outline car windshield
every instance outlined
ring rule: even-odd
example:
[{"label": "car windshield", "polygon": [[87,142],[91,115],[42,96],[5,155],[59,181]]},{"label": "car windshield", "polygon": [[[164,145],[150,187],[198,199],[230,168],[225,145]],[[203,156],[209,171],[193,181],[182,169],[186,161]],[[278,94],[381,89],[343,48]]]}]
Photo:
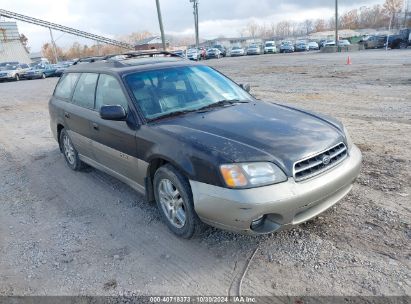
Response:
[{"label": "car windshield", "polygon": [[252,98],[246,91],[242,89],[236,84],[210,67],[204,66],[187,66],[181,67],[133,73],[126,76],[125,80],[135,99],[146,119],[151,120],[155,119],[175,113],[194,111],[201,109],[214,104],[218,104],[224,101],[232,102],[237,101],[239,102],[249,100]]},{"label": "car windshield", "polygon": [[271,43],[266,43],[265,46],[267,47],[271,47],[275,44]]},{"label": "car windshield", "polygon": [[239,47],[233,47],[233,50],[239,50],[241,48]]}]

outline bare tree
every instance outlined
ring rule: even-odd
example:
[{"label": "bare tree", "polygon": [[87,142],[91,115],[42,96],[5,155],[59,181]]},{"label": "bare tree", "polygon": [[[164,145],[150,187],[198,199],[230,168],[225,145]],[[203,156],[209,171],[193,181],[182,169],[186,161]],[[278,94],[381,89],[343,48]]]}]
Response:
[{"label": "bare tree", "polygon": [[306,35],[308,35],[313,32],[314,26],[314,22],[311,20],[308,19],[303,22],[303,27]]},{"label": "bare tree", "polygon": [[259,28],[258,24],[254,21],[252,21],[248,23],[246,27],[246,30],[251,37],[254,38],[256,37],[258,32]]},{"label": "bare tree", "polygon": [[394,26],[398,26],[399,24],[398,20],[397,15],[402,9],[403,5],[403,0],[386,0],[383,6],[384,11],[391,17],[391,21]]},{"label": "bare tree", "polygon": [[324,19],[317,19],[314,24],[314,28],[315,32],[321,32],[326,30],[326,23]]}]

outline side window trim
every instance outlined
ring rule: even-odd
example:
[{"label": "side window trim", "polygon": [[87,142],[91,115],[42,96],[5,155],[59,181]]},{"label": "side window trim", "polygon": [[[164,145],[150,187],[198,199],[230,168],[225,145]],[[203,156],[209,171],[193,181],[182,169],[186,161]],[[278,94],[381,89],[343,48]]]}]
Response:
[{"label": "side window trim", "polygon": [[98,74],[95,87],[94,94],[94,100],[93,109],[91,110],[98,112],[96,108],[96,103],[97,93],[97,89],[98,87],[101,74],[102,73],[98,73]]}]

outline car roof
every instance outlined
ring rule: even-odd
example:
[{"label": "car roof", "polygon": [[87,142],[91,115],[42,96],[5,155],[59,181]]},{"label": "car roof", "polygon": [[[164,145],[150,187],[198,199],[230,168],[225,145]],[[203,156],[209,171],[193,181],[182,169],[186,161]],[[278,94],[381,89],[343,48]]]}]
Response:
[{"label": "car roof", "polygon": [[174,54],[166,52],[155,52],[137,53],[132,53],[120,54],[108,56],[101,58],[93,62],[80,62],[71,66],[65,70],[68,72],[95,72],[93,73],[109,72],[119,74],[123,74],[131,72],[160,69],[172,67],[198,65],[198,64]]}]

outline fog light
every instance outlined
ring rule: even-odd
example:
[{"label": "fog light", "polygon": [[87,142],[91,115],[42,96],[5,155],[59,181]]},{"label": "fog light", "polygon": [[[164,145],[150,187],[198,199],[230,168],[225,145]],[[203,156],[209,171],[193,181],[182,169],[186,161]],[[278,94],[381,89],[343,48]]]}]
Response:
[{"label": "fog light", "polygon": [[265,215],[263,215],[258,218],[252,221],[251,225],[251,229],[254,229],[261,225],[263,222]]}]

